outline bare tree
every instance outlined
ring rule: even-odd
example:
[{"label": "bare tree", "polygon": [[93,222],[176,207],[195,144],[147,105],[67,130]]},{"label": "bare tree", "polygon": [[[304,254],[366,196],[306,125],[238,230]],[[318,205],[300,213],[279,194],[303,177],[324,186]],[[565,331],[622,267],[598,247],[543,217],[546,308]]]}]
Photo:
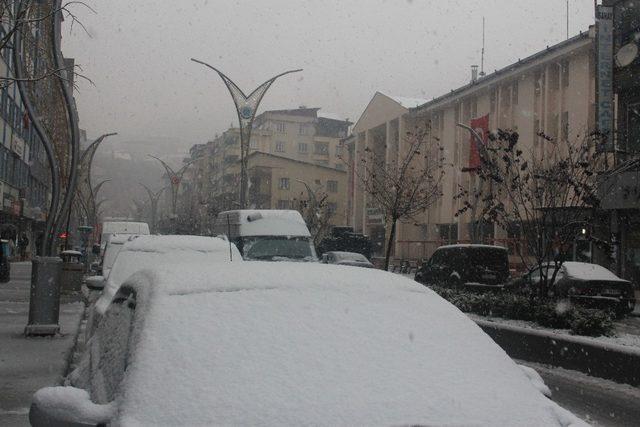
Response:
[{"label": "bare tree", "polygon": [[331,220],[334,214],[330,209],[328,202],[328,194],[322,191],[322,187],[318,187],[315,191],[307,182],[300,180],[296,180],[304,185],[307,193],[306,198],[303,191],[298,199],[296,208],[302,215],[309,229],[315,247],[317,247],[321,240],[326,237],[331,226]]},{"label": "bare tree", "polygon": [[366,147],[355,169],[355,173],[364,191],[383,213],[387,232],[384,269],[388,269],[392,247],[395,237],[398,220],[412,219],[415,215],[424,212],[442,196],[442,179],[444,175],[444,164],[443,149],[436,138],[432,138],[429,124],[425,126],[417,126],[413,132],[408,132],[399,142],[397,160],[386,161],[386,150],[371,149]]},{"label": "bare tree", "polygon": [[[40,52],[40,46],[33,42],[30,32],[37,26],[48,20],[54,15],[61,12],[66,20],[70,20],[72,30],[75,25],[80,26],[88,35],[89,33],[73,11],[73,6],[83,6],[95,13],[93,9],[82,1],[70,1],[61,3],[59,7],[41,7],[36,0],[0,0],[0,22],[6,31],[0,38],[0,50],[7,48],[14,48],[13,44],[16,33],[22,33],[22,42],[30,45],[31,52],[35,52],[35,56],[46,56],[47,52]],[[91,80],[79,72],[81,68],[77,64],[55,67],[43,62],[47,66],[23,77],[18,78],[12,75],[0,76],[0,89],[4,88],[17,81],[36,82],[52,77],[64,80],[76,86],[76,79],[69,76],[75,76],[83,79],[93,84]]]},{"label": "bare tree", "polygon": [[540,134],[541,148],[536,152],[523,150],[519,142],[519,135],[515,132],[499,130],[490,136],[488,144],[481,153],[481,164],[475,171],[478,179],[488,184],[487,191],[461,189],[459,196],[463,201],[463,206],[456,214],[460,215],[479,205],[479,215],[484,219],[499,226],[517,238],[516,250],[524,265],[530,268],[537,266],[540,270],[539,296],[545,299],[564,260],[567,249],[580,236],[595,238],[591,223],[600,205],[596,176],[606,170],[607,164],[604,155],[595,153],[595,135],[572,142],[565,138],[558,140]]}]

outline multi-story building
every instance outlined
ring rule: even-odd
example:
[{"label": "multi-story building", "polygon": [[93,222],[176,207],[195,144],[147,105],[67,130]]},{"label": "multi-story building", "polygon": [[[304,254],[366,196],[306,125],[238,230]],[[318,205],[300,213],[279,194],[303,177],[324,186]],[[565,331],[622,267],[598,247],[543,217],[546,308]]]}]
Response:
[{"label": "multi-story building", "polygon": [[[541,132],[553,138],[579,138],[594,128],[595,111],[594,37],[592,32],[585,32],[485,76],[471,79],[470,83],[405,112],[377,94],[359,119],[349,140],[355,168],[366,148],[384,152],[387,162],[402,156],[401,137],[416,124],[429,124],[431,137],[438,140],[443,147],[445,175],[442,184],[443,196],[427,212],[399,225],[393,250],[396,258],[417,259],[429,256],[436,247],[444,243],[469,241],[471,221],[469,215],[455,215],[461,209],[461,201],[453,197],[462,188],[474,189],[476,176],[464,170],[468,168],[471,141],[469,132],[459,127],[458,123],[470,125],[473,119],[487,116],[489,130],[510,129],[519,132],[521,146],[533,152],[542,152],[548,142],[539,136]],[[355,229],[380,240],[384,235],[384,228],[379,211],[355,178],[351,178],[354,184],[351,203],[353,207],[351,219]],[[500,242],[508,238],[505,230],[489,225],[483,231],[485,241]]]},{"label": "multi-story building", "polygon": [[[36,133],[23,106],[17,86],[14,82],[14,71],[12,51],[9,47],[11,43],[5,43],[0,50],[0,229],[3,237],[15,239],[23,234],[31,241],[27,251],[33,253],[39,234],[43,231],[50,204],[50,188],[51,176],[43,145]],[[57,84],[57,75],[38,79],[33,89],[36,96],[36,107],[41,115],[46,129],[59,141],[68,141],[65,111],[59,108],[63,102],[61,98],[55,99],[58,92],[51,90],[51,86]],[[31,63],[33,72],[46,77],[51,66],[51,29],[49,19],[36,22],[33,31],[24,31],[23,45],[25,46],[23,60]],[[0,40],[4,40],[5,36],[15,24],[10,17],[14,10],[3,9],[4,16],[0,25]],[[34,9],[30,13],[34,16],[48,16],[52,4],[44,2],[35,2],[28,6]],[[34,49],[26,49],[27,44]],[[13,2],[12,7],[20,3]]]},{"label": "multi-story building", "polygon": [[[346,161],[342,157],[341,139],[345,137],[351,124],[348,120],[339,119],[333,115],[323,115],[318,108],[301,107],[296,109],[267,111],[257,116],[254,122],[249,149],[249,171],[250,185],[248,197],[250,206],[269,208],[295,207],[302,194],[308,199],[306,187],[300,181],[306,182],[313,192],[326,194],[327,209],[332,212],[332,224],[345,224],[347,195],[346,172]],[[218,211],[237,208],[238,200],[240,165],[240,132],[238,128],[230,128],[209,142],[199,152],[206,160],[190,170],[185,181],[187,188],[202,188],[201,195],[206,195],[202,203],[207,205],[207,216],[212,217]],[[276,185],[281,180],[290,182],[289,187],[281,188]],[[189,182],[193,180],[200,182],[201,187]]]}]

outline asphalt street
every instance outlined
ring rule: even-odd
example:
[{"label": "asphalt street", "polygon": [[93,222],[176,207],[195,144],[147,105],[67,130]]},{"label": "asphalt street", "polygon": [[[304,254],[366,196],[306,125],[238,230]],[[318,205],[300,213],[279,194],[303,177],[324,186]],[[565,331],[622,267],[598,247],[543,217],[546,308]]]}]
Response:
[{"label": "asphalt street", "polygon": [[640,388],[622,384],[589,376],[580,372],[568,370],[526,362],[518,361],[518,363],[529,366],[537,370],[551,390],[553,400],[594,426],[630,427],[640,425]]}]

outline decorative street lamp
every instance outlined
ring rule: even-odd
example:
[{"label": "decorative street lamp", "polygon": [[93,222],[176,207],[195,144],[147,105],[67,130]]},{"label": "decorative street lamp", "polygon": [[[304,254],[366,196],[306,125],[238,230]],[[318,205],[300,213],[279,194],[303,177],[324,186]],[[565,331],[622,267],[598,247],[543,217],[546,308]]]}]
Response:
[{"label": "decorative street lamp", "polygon": [[147,193],[150,201],[150,222],[151,222],[150,226],[152,234],[156,232],[157,214],[158,201],[161,195],[167,187],[162,188],[156,192],[155,192],[145,185],[139,182],[139,185],[143,186]]},{"label": "decorative street lamp", "polygon": [[155,156],[149,155],[151,157],[159,161],[164,167],[170,182],[169,186],[171,190],[171,199],[172,217],[175,218],[176,216],[177,199],[179,191],[183,176],[189,166],[196,161],[201,159],[199,158],[194,159],[188,162],[180,168],[177,172],[172,169],[167,163]]},{"label": "decorative street lamp", "polygon": [[201,64],[215,71],[223,80],[234,102],[239,121],[240,130],[241,156],[241,176],[240,205],[243,210],[247,207],[247,200],[248,176],[247,167],[249,147],[253,121],[259,105],[265,93],[276,79],[287,74],[303,71],[302,69],[290,70],[275,76],[263,83],[247,96],[233,81],[220,71],[207,63],[191,58],[191,61]]}]

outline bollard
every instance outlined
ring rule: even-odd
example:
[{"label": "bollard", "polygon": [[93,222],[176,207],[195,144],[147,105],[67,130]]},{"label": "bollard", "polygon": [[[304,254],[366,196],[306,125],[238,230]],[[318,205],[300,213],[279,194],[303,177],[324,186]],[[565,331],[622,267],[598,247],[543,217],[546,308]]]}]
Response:
[{"label": "bollard", "polygon": [[35,257],[32,262],[29,314],[28,324],[25,328],[25,335],[32,336],[55,335],[59,330],[60,288],[60,279],[62,268],[62,260],[58,257]]}]

